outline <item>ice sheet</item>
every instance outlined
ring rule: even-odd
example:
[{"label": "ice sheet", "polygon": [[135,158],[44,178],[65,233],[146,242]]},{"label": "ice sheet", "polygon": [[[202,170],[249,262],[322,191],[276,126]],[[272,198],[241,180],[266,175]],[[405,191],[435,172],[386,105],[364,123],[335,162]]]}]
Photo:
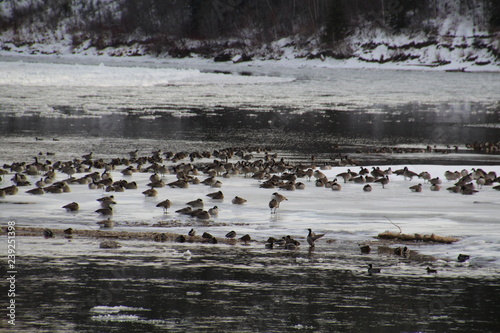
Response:
[{"label": "ice sheet", "polygon": [[[327,233],[319,242],[333,240],[340,242],[364,242],[387,230],[397,232],[398,228],[393,223],[399,226],[404,233],[415,233],[459,237],[460,241],[451,245],[417,245],[422,253],[453,261],[461,253],[470,254],[475,264],[481,267],[493,266],[500,267],[500,234],[498,214],[500,206],[500,192],[487,185],[473,195],[465,195],[450,193],[445,189],[453,184],[444,180],[444,171],[461,171],[464,166],[410,165],[410,169],[417,173],[428,171],[432,176],[443,179],[443,189],[438,192],[430,191],[430,186],[421,179],[406,180],[401,176],[392,175],[384,190],[380,184],[372,184],[373,191],[364,193],[362,184],[344,183],[339,179],[343,187],[339,192],[315,186],[315,182],[301,179],[307,186],[304,190],[289,191],[259,188],[260,181],[240,175],[229,178],[218,178],[223,184],[221,188],[225,196],[225,200],[213,200],[205,195],[220,189],[203,185],[192,185],[187,189],[165,187],[157,189],[159,194],[153,198],[147,198],[140,193],[147,189],[150,173],[136,173],[131,176],[122,176],[120,167],[110,173],[114,180],[124,179],[137,182],[140,187],[136,190],[127,190],[121,193],[110,193],[99,190],[90,190],[87,185],[71,185],[71,193],[32,195],[25,192],[29,187],[21,187],[19,193],[0,200],[3,221],[16,221],[17,226],[33,226],[53,228],[100,229],[96,222],[104,218],[94,211],[100,207],[96,199],[106,195],[114,195],[117,203],[112,218],[116,223],[115,230],[170,232],[185,234],[193,227],[201,234],[206,230],[218,238],[233,230],[240,236],[247,233],[262,243],[270,236],[278,237],[290,235],[305,242],[308,228],[312,228],[318,233]],[[202,198],[207,209],[217,205],[221,213],[205,221],[179,214],[174,211],[185,207],[187,202]],[[271,213],[268,204],[274,191],[287,196],[276,214]],[[321,170],[331,181],[338,174],[346,171],[349,167],[335,167],[331,170]],[[172,201],[172,206],[165,215],[155,204],[167,198]],[[81,209],[75,213],[68,213],[61,206],[74,201],[79,203]],[[236,195],[249,200],[245,205],[235,205],[230,202]],[[419,183],[423,183],[423,192],[412,193],[408,187]],[[500,174],[500,166],[476,166],[482,169]],[[0,186],[4,187],[10,185],[12,174],[4,176]],[[165,183],[175,181],[175,175],[164,175]],[[381,170],[391,167],[394,171],[404,166],[382,166]],[[67,176],[59,173],[56,180],[64,180]],[[34,176],[29,178],[32,183],[40,178]],[[206,175],[198,175],[199,180],[205,179]],[[350,167],[354,171],[359,171],[358,167]]]}]

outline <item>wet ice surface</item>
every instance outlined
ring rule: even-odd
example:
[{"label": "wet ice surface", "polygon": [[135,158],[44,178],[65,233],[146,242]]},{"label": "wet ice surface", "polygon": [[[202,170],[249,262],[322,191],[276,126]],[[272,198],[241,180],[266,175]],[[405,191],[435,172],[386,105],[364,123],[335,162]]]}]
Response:
[{"label": "wet ice surface", "polygon": [[[100,229],[96,222],[104,218],[94,211],[101,208],[97,199],[105,195],[114,195],[116,204],[112,217],[116,224],[115,230],[170,232],[184,234],[193,227],[201,232],[208,231],[216,237],[222,237],[233,229],[240,235],[248,233],[256,240],[263,242],[270,236],[280,237],[286,235],[304,239],[309,227],[321,233],[327,233],[324,239],[343,240],[355,242],[363,242],[386,230],[399,231],[390,221],[400,226],[404,233],[435,234],[462,238],[460,242],[453,245],[440,245],[424,246],[420,251],[453,261],[460,252],[475,252],[473,261],[480,267],[500,267],[500,258],[498,251],[500,237],[496,213],[500,204],[498,193],[490,186],[485,186],[472,196],[448,193],[445,188],[454,185],[444,179],[444,172],[448,170],[452,171],[473,170],[462,166],[412,165],[410,169],[416,173],[427,172],[444,180],[443,189],[438,192],[430,191],[430,186],[421,179],[405,180],[403,176],[390,175],[390,183],[383,189],[380,184],[373,184],[372,192],[363,192],[363,184],[345,183],[338,177],[343,189],[338,192],[322,187],[317,187],[314,180],[299,179],[307,185],[304,190],[286,191],[278,189],[264,189],[259,187],[263,182],[241,175],[229,178],[217,177],[222,183],[221,189],[200,184],[184,189],[167,187],[157,188],[158,197],[149,198],[140,193],[148,188],[150,172],[136,173],[131,176],[123,176],[120,171],[126,166],[120,166],[110,173],[114,181],[125,180],[138,183],[138,189],[121,192],[105,192],[101,190],[90,190],[87,185],[71,184],[71,193],[35,195],[24,192],[34,187],[21,187],[18,195],[8,196],[1,201],[3,219],[16,221],[19,226],[39,226],[53,228]],[[175,213],[179,209],[186,207],[186,203],[199,198],[203,199],[205,209],[218,205],[220,213],[206,221]],[[268,206],[272,194],[277,190],[289,199],[282,203],[276,214],[272,214]],[[359,167],[334,167],[322,172],[332,181],[337,175],[348,170],[359,171]],[[80,210],[74,213],[69,213],[61,207],[71,202],[79,202]],[[156,204],[168,198],[173,204],[166,214]],[[205,195],[220,190],[224,193],[224,200],[213,200]],[[412,193],[408,187],[422,182],[424,189],[422,193]],[[243,205],[234,205],[231,201],[236,195],[249,200]],[[475,167],[500,174],[499,166],[479,166]],[[178,180],[174,174],[163,175],[164,182],[169,183]],[[381,169],[399,169],[404,166],[392,165],[379,165]],[[1,187],[10,185],[10,176],[5,176]],[[67,179],[67,175],[59,173],[55,181]],[[40,177],[33,176],[28,179],[34,184]],[[203,180],[209,177],[201,173],[197,178]],[[100,174],[105,170],[96,169]],[[175,164],[166,162],[167,166]],[[84,173],[75,176],[82,177]]]},{"label": "wet ice surface", "polygon": [[[114,180],[136,181],[140,188],[117,194],[88,189],[87,185],[71,185],[71,193],[30,195],[23,186],[17,195],[0,199],[1,223],[12,220],[19,226],[36,226],[52,228],[98,229],[98,197],[113,194],[118,204],[112,217],[118,230],[186,233],[192,228],[221,238],[232,229],[240,236],[247,233],[256,241],[246,245],[210,245],[121,241],[122,249],[99,249],[99,239],[74,237],[67,238],[18,237],[20,284],[19,323],[22,331],[189,331],[395,331],[494,331],[498,327],[496,294],[500,268],[499,193],[487,185],[472,196],[448,193],[446,180],[440,192],[431,192],[427,183],[422,193],[411,193],[408,187],[424,181],[393,176],[386,190],[374,183],[372,193],[363,192],[362,185],[348,183],[338,193],[302,179],[307,188],[283,193],[288,198],[274,215],[267,206],[274,189],[259,189],[260,181],[243,177],[221,178],[224,201],[214,201],[205,196],[220,189],[195,184],[186,189],[159,188],[158,198],[146,198],[140,193],[147,188],[149,173],[121,176],[122,166],[111,172]],[[71,160],[92,151],[96,158],[128,157],[126,153],[137,148],[142,156],[158,149],[177,151],[210,151],[231,146],[269,146],[286,160],[309,164],[312,153],[322,163],[333,163],[339,151],[361,161],[370,169],[374,165],[395,170],[406,165],[417,173],[425,171],[444,179],[444,171],[480,168],[500,174],[498,155],[475,154],[465,148],[465,142],[498,140],[498,83],[496,74],[432,73],[309,69],[273,69],[269,67],[234,67],[230,71],[250,70],[253,75],[214,74],[219,65],[196,64],[200,70],[172,70],[166,64],[151,63],[109,68],[109,64],[89,68],[72,63],[68,65],[4,64],[0,100],[0,164],[34,159]],[[455,244],[409,244],[410,249],[438,260],[413,261],[379,251],[374,236],[383,231],[399,231],[389,220],[398,225],[404,233],[432,233],[460,238]],[[205,222],[176,214],[175,210],[200,197],[207,208],[218,205],[220,214]],[[459,144],[459,154],[415,153],[407,154],[367,153],[376,147],[424,147],[436,144],[440,149]],[[303,243],[297,251],[265,250],[264,243],[268,236],[280,237],[289,234]],[[325,235],[311,252],[306,244],[307,227]],[[80,203],[80,212],[68,214],[61,206],[73,201]],[[360,254],[358,243],[375,242],[369,256]],[[166,215],[155,205],[168,197],[173,204]],[[336,167],[323,171],[330,180],[348,167]],[[368,276],[367,263],[383,268],[381,274]],[[243,206],[232,205],[231,199],[238,194],[249,201]],[[472,256],[464,265],[455,260],[460,252]],[[0,188],[10,185],[11,174],[3,176]],[[437,275],[425,273],[427,265],[439,270]],[[165,175],[166,182],[174,181],[175,175]],[[32,184],[40,177],[29,177]],[[174,67],[192,68],[178,63]],[[67,177],[58,173],[57,181]]]}]

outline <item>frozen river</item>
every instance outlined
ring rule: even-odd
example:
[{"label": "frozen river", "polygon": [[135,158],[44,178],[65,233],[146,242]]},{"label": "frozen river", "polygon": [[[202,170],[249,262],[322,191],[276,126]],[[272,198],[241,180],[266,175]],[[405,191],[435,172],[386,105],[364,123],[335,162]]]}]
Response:
[{"label": "frozen river", "polygon": [[[194,183],[187,188],[158,187],[158,197],[144,198],[151,172],[138,172],[126,177],[120,172],[127,167],[119,164],[109,173],[114,180],[136,181],[138,189],[112,193],[117,201],[112,218],[116,224],[113,230],[186,233],[192,228],[222,238],[233,229],[239,236],[250,234],[255,241],[247,245],[157,243],[137,240],[122,241],[120,250],[99,249],[99,238],[17,237],[19,282],[18,322],[23,331],[103,331],[158,332],[162,331],[265,332],[302,331],[312,332],[495,331],[500,307],[495,295],[500,283],[500,192],[487,185],[471,196],[445,191],[455,182],[445,180],[445,172],[480,169],[500,175],[500,155],[474,151],[465,144],[500,141],[499,73],[452,73],[425,71],[346,70],[254,62],[234,65],[208,63],[200,60],[178,61],[63,58],[35,62],[10,58],[0,62],[0,163],[44,161],[71,161],[93,151],[93,159],[129,158],[129,151],[137,150],[139,156],[152,156],[152,151],[203,152],[238,146],[252,155],[248,161],[265,160],[264,147],[291,166],[301,164],[321,170],[330,181],[338,177],[342,191],[316,186],[314,179],[300,178],[306,189],[292,191],[260,188],[263,181],[239,174],[226,179],[218,175],[225,198],[215,201],[205,196],[220,189]],[[46,228],[99,230],[98,198],[111,193],[88,189],[88,185],[70,184],[71,193],[34,195],[25,192],[35,186],[20,187],[18,194],[0,199],[0,222],[15,221],[18,227],[35,226]],[[426,172],[443,180],[441,191],[432,191],[424,179],[392,175],[386,188],[375,182],[371,192],[362,191],[365,184],[345,183],[337,174],[362,170],[357,165],[343,165],[347,156],[372,171],[372,167],[395,170],[405,167],[417,173]],[[434,234],[459,238],[454,244],[404,243],[383,244],[374,238],[380,231],[399,231],[395,224],[405,233]],[[204,221],[174,212],[200,197],[208,208],[218,205],[220,214]],[[302,243],[298,250],[264,249],[266,238],[290,235]],[[180,163],[198,165],[200,181],[209,177],[200,170],[216,157],[173,161],[162,154],[162,164],[172,169]],[[406,245],[423,257],[417,260],[397,256],[383,249]],[[288,197],[274,215],[267,206],[273,191]],[[325,235],[311,252],[306,241],[307,227]],[[80,204],[80,211],[68,214],[61,206],[74,201]],[[168,198],[173,204],[166,215],[156,204]],[[12,185],[13,172],[1,177],[0,188]],[[382,268],[381,274],[367,275],[368,262]],[[372,253],[361,254],[358,244],[372,243]],[[248,200],[245,205],[234,205],[230,200],[238,195]],[[102,174],[104,169],[96,168],[73,175],[78,178],[92,171]],[[457,262],[458,253],[472,256],[466,263]],[[423,183],[421,193],[412,193],[408,187]],[[165,183],[176,181],[174,172],[163,176]],[[426,266],[439,270],[437,274],[427,274]],[[235,165],[242,158],[235,156],[227,161]],[[33,185],[41,175],[28,176]],[[56,181],[68,178],[59,171]]]}]

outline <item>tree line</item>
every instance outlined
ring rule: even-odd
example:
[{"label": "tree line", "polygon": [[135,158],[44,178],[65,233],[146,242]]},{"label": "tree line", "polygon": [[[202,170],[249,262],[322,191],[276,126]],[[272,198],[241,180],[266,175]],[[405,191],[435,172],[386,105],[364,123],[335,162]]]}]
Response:
[{"label": "tree line", "polygon": [[28,0],[21,2],[14,0],[4,1],[0,4],[0,33],[12,32],[14,43],[28,43],[38,36],[69,36],[75,47],[86,41],[98,48],[135,43],[148,45],[157,52],[162,52],[183,41],[192,40],[206,41],[237,40],[248,45],[261,45],[289,36],[318,36],[325,47],[333,46],[340,41],[362,29],[381,28],[391,33],[424,31],[429,34],[437,34],[435,22],[450,15],[457,15],[470,18],[477,30],[498,34],[500,27],[500,2],[496,0],[288,0]]}]

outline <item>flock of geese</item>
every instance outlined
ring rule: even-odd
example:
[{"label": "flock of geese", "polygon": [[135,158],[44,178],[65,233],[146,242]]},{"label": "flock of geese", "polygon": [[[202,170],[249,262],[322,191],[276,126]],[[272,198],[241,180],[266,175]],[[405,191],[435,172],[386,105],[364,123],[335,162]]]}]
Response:
[{"label": "flock of geese", "polygon": [[[95,159],[92,152],[70,161],[51,161],[39,162],[38,157],[34,157],[34,163],[18,162],[4,164],[0,171],[0,183],[3,176],[13,174],[10,180],[13,184],[0,189],[0,198],[18,193],[20,187],[29,187],[33,183],[28,177],[41,177],[34,183],[35,187],[25,191],[33,195],[41,195],[45,193],[62,193],[71,192],[70,184],[85,184],[90,189],[100,189],[106,192],[120,192],[139,188],[138,183],[124,179],[136,173],[151,173],[147,187],[142,193],[146,197],[158,197],[158,188],[167,186],[174,188],[187,188],[191,185],[201,184],[216,188],[221,188],[223,179],[239,175],[259,180],[261,188],[289,191],[305,189],[306,183],[314,179],[315,187],[323,187],[339,192],[346,183],[363,184],[362,190],[369,193],[376,184],[384,188],[390,183],[390,177],[401,176],[409,180],[416,178],[422,179],[422,183],[408,187],[411,192],[422,192],[424,188],[423,183],[430,184],[429,191],[440,191],[443,187],[443,178],[433,177],[427,172],[417,173],[406,167],[394,171],[390,168],[383,170],[375,166],[370,169],[361,166],[359,171],[348,170],[336,175],[335,179],[329,180],[322,171],[332,169],[329,165],[318,166],[311,164],[290,164],[281,159],[277,161],[277,154],[271,154],[268,149],[252,148],[228,148],[211,152],[172,152],[154,151],[150,156],[138,156],[138,150],[129,152],[129,158],[114,158],[107,162],[102,159]],[[491,186],[496,190],[500,190],[500,185],[493,186],[500,181],[495,171],[473,170],[445,171],[444,180],[455,183],[445,188],[450,192],[472,195],[485,186]],[[176,210],[176,213],[183,214],[205,220],[218,215],[219,211],[217,205],[205,211],[203,200],[199,198],[186,203],[186,207]],[[98,199],[102,207],[95,211],[104,216],[113,215],[114,197],[110,196]],[[282,202],[288,200],[284,195],[274,192],[269,202],[270,213],[275,213]],[[212,200],[224,200],[224,193],[219,190],[206,195]],[[166,213],[173,203],[167,199],[156,205]],[[74,212],[79,210],[79,203],[71,202],[61,208]],[[236,195],[231,201],[234,205],[244,205],[248,200]],[[121,167],[122,179],[116,181],[112,179],[111,172]],[[175,181],[165,183],[165,174],[175,174]],[[65,180],[55,181],[58,173],[68,175]],[[253,154],[265,152],[263,158],[255,159]],[[211,162],[195,162],[199,160],[212,158]],[[236,162],[228,162],[235,157],[241,158]],[[198,179],[201,174],[207,177],[202,180]]]},{"label": "flock of geese", "polygon": [[[94,212],[106,218],[96,223],[103,228],[111,228],[115,225],[112,219],[113,208],[117,203],[112,193],[138,189],[139,185],[134,181],[125,180],[136,173],[150,173],[149,182],[142,194],[146,197],[156,197],[158,193],[157,189],[166,186],[173,188],[187,188],[192,185],[201,184],[214,188],[214,192],[205,195],[212,200],[223,200],[222,181],[226,178],[240,175],[244,177],[258,180],[261,188],[291,191],[304,189],[307,183],[314,182],[315,186],[328,188],[334,191],[341,191],[344,185],[350,183],[363,184],[362,190],[369,193],[375,185],[384,188],[389,185],[391,177],[400,176],[410,180],[415,178],[422,179],[421,183],[409,187],[410,192],[422,192],[424,188],[422,182],[430,184],[430,191],[440,191],[443,187],[443,180],[454,184],[445,188],[450,192],[472,195],[485,186],[491,186],[496,190],[500,190],[500,179],[495,172],[478,169],[445,172],[444,179],[433,177],[427,172],[416,173],[406,167],[394,171],[390,168],[383,170],[378,167],[367,168],[360,166],[358,172],[350,170],[337,174],[334,180],[328,179],[323,172],[332,168],[328,165],[317,166],[313,164],[292,164],[277,158],[277,154],[267,149],[249,147],[245,148],[230,148],[208,152],[165,152],[158,150],[147,156],[139,156],[138,150],[131,151],[128,158],[114,158],[107,162],[102,159],[94,158],[93,152],[69,161],[50,161],[40,162],[37,156],[32,163],[20,162],[4,164],[0,171],[0,184],[5,182],[2,177],[9,176],[11,184],[0,189],[0,198],[17,194],[20,188],[32,186],[33,178],[39,178],[30,189],[24,192],[34,195],[54,194],[71,192],[70,184],[85,184],[90,189],[100,189],[108,194],[97,199],[101,207]],[[218,205],[205,210],[203,199],[199,198],[188,203],[174,212],[202,220],[209,219],[219,214]],[[266,244],[267,249],[277,246],[287,249],[295,249],[300,243],[288,236],[279,239],[269,238]],[[281,203],[288,200],[286,196],[275,191],[271,196],[268,206],[272,214],[275,214]],[[316,234],[310,229],[306,240],[311,248],[315,247],[315,242],[325,234]],[[155,205],[165,212],[172,207],[172,202],[168,198]],[[80,207],[77,202],[71,202],[61,207],[70,212],[78,211]],[[231,199],[233,205],[243,205],[248,201],[238,195]],[[123,176],[120,180],[113,180],[111,172],[118,169]],[[165,174],[175,174],[175,180],[167,183],[164,178]],[[67,176],[64,180],[56,181],[57,174],[63,174]],[[236,235],[234,231],[225,236],[233,239]],[[251,236],[245,235],[240,240],[249,241]],[[262,158],[255,158],[253,154],[261,154]],[[375,272],[375,268],[369,267],[370,272]],[[216,238],[207,236],[212,242]],[[237,162],[229,161],[239,157]],[[205,179],[199,180],[203,174]]]}]

